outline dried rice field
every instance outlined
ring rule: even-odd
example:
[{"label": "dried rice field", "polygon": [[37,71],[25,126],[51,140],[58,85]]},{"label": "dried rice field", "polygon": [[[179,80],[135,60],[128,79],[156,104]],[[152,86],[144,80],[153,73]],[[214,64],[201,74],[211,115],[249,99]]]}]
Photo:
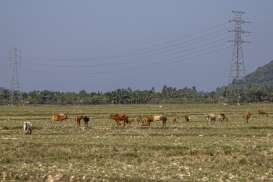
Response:
[{"label": "dried rice field", "polygon": [[[156,105],[114,105],[92,106],[26,106],[22,107],[0,106],[0,181],[138,181],[266,181],[273,181],[273,104],[250,104],[238,106],[234,105],[187,104],[185,105],[164,105],[160,107]],[[167,128],[161,128],[161,122],[153,123],[151,128],[144,128],[135,123],[123,128],[117,128],[114,122],[109,119],[110,113],[126,113],[131,117],[154,114],[164,114],[168,116]],[[219,113],[224,112],[230,120],[213,124],[208,123],[205,117],[208,112]],[[92,117],[88,129],[77,128],[74,119],[77,112]],[[69,119],[62,122],[51,122],[50,117],[53,112],[64,112],[68,114]],[[23,121],[32,121],[33,131],[32,135],[24,135],[22,129]],[[248,124],[244,121],[243,114],[248,111],[253,114]],[[256,114],[259,108],[269,113],[269,117]],[[186,113],[191,115],[192,121],[186,122],[183,117]],[[177,123],[172,122],[173,117],[177,117]]]}]

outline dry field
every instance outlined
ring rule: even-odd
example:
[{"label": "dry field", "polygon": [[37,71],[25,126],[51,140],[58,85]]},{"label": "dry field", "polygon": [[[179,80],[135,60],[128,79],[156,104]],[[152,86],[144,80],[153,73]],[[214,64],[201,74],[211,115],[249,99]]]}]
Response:
[{"label": "dry field", "polygon": [[[16,107],[0,106],[0,181],[105,181],[231,181],[273,181],[273,104],[253,104],[234,106],[195,104],[197,105],[165,105],[161,108],[157,105],[117,105],[95,106],[34,106]],[[153,123],[150,129],[142,128],[135,123],[125,128],[117,128],[114,122],[109,119],[109,114],[123,111],[132,117],[143,114],[155,114],[162,113],[167,115],[170,121],[175,116],[179,117],[177,123],[168,122],[165,129],[161,128],[161,123]],[[77,128],[74,119],[76,112],[91,116],[92,120],[88,129]],[[229,117],[229,121],[208,124],[204,116],[209,112],[219,113],[223,112]],[[57,111],[67,113],[69,118],[66,122],[49,122],[50,114]],[[34,129],[32,135],[24,135],[22,131],[22,121],[31,121]],[[253,112],[253,116],[247,125],[243,118],[243,114],[247,111]],[[257,115],[258,107],[270,113],[269,117]],[[183,116],[191,113],[193,121],[185,122]]]}]

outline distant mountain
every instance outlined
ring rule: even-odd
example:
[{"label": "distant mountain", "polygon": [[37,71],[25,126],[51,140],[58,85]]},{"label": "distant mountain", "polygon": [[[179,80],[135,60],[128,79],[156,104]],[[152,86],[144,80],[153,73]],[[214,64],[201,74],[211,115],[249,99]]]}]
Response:
[{"label": "distant mountain", "polygon": [[245,77],[242,81],[242,83],[247,85],[252,84],[260,85],[263,86],[267,86],[272,87],[273,85],[273,59],[272,61],[265,65],[261,67],[258,67],[255,71],[251,73],[246,76]]},{"label": "distant mountain", "polygon": [[4,87],[0,87],[0,92],[6,90]]}]

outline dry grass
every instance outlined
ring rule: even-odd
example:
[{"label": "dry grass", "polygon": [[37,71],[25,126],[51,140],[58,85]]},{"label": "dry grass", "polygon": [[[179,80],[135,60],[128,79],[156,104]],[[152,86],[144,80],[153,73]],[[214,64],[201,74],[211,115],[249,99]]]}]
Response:
[{"label": "dry grass", "polygon": [[[165,105],[161,108],[155,105],[119,105],[97,106],[38,106],[14,107],[0,106],[0,180],[29,181],[148,181],[273,181],[273,121],[272,105],[253,104],[238,106],[208,105]],[[115,123],[109,120],[110,113],[125,112],[134,117],[143,114],[166,114],[169,118],[178,117],[177,123],[168,122],[166,130],[161,128],[161,123],[153,123],[150,129],[141,128],[135,123],[125,128],[116,128]],[[85,130],[77,128],[73,119],[77,112],[91,116],[92,120],[89,128]],[[229,118],[228,122],[217,122],[213,125],[206,123],[205,114],[209,112],[226,113]],[[70,117],[68,121],[57,123],[49,122],[50,113],[58,111],[67,113]],[[22,121],[31,121],[34,127],[32,136],[24,135],[22,131]],[[244,121],[243,113],[247,111],[253,112],[253,117],[247,125]],[[269,117],[257,115],[257,108],[261,108],[270,113]],[[191,113],[193,121],[185,123],[183,115]]]}]

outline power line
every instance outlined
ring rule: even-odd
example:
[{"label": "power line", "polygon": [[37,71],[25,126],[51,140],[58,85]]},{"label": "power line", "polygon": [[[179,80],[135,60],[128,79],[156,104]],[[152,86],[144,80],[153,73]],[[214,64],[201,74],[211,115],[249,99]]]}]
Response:
[{"label": "power line", "polygon": [[21,62],[21,51],[16,48],[13,48],[10,53],[9,61],[11,70],[10,90],[10,104],[13,105],[17,104],[22,103],[22,98],[19,81],[18,67]]},{"label": "power line", "polygon": [[[53,66],[54,68],[65,69],[71,68],[73,70],[81,68],[82,69],[87,69],[89,70],[93,68],[100,68],[104,69],[108,68],[121,67],[126,68],[126,66],[132,66],[141,64],[146,65],[146,64],[162,62],[168,63],[167,60],[169,60],[173,58],[180,58],[184,57],[197,55],[205,51],[208,51],[216,49],[222,46],[222,40],[221,44],[209,44],[205,47],[200,47],[193,49],[184,50],[180,50],[180,52],[177,51],[177,52],[173,54],[157,55],[150,55],[149,57],[145,57],[145,59],[149,59],[149,61],[144,63],[142,61],[141,63],[137,62],[126,61],[120,62],[116,62],[112,64],[108,64],[100,63],[102,64],[97,64],[89,65],[91,64],[79,65],[48,65],[44,64],[43,66]],[[35,66],[35,64],[30,65],[33,66]],[[136,59],[137,57],[133,58]]]},{"label": "power line", "polygon": [[251,32],[245,31],[243,29],[241,24],[250,23],[249,21],[246,21],[242,19],[242,15],[245,13],[242,11],[232,11],[233,15],[234,13],[234,18],[228,22],[235,24],[233,29],[228,32],[230,32],[234,33],[234,39],[229,42],[232,42],[233,44],[232,63],[231,68],[231,79],[239,81],[238,80],[242,79],[245,74],[245,64],[242,44],[250,42],[243,39],[243,34],[248,34]]},{"label": "power line", "polygon": [[[226,24],[221,24],[219,25],[213,26],[207,29],[207,31],[203,31],[202,34],[193,35],[187,36],[187,38],[183,40],[182,40],[178,38],[161,42],[162,43],[157,43],[141,48],[136,49],[132,51],[127,52],[120,55],[100,56],[93,57],[79,58],[46,58],[47,61],[50,60],[58,61],[63,62],[73,61],[74,63],[75,59],[77,62],[82,61],[89,61],[93,60],[106,61],[106,63],[109,63],[109,60],[118,59],[125,59],[130,57],[134,57],[140,55],[149,54],[152,52],[158,52],[162,50],[172,50],[176,48],[176,47],[180,47],[194,43],[194,41],[202,41],[202,38],[206,38],[206,39],[210,38],[209,35],[213,35],[213,36],[217,35],[214,33],[218,32],[222,32],[220,34],[227,33],[223,31],[225,27],[222,26]],[[42,58],[37,57],[33,59],[37,61],[38,60]],[[218,27],[222,28],[219,30],[215,30],[215,28],[220,28]],[[28,58],[29,61],[32,58]]]},{"label": "power line", "polygon": [[243,30],[242,25],[247,23],[251,23],[249,21],[243,20],[242,15],[246,13],[242,11],[232,11],[234,17],[228,22],[233,23],[233,29],[228,32],[233,32],[234,36],[234,40],[229,41],[233,43],[233,47],[232,58],[231,66],[230,77],[233,83],[234,89],[234,93],[235,91],[238,98],[237,97],[238,104],[240,99],[240,98],[238,81],[242,79],[245,75],[245,63],[243,51],[243,45],[244,43],[248,43],[249,41],[244,40],[243,37],[244,34],[249,34],[250,32]]},{"label": "power line", "polygon": [[[222,46],[216,45],[218,46],[212,46],[190,52],[190,53],[182,55],[178,55],[171,57],[166,58],[162,58],[158,60],[151,60],[151,61],[140,64],[137,64],[117,65],[117,67],[113,68],[110,70],[98,71],[89,73],[88,75],[92,76],[94,79],[94,75],[96,77],[101,74],[108,74],[112,75],[114,72],[123,70],[124,73],[129,70],[131,72],[139,71],[141,67],[147,67],[150,65],[155,65],[154,67],[156,67],[156,65],[162,64],[168,65],[177,64],[182,62],[189,61],[189,59],[199,56],[203,56],[217,53],[222,50],[228,50],[226,49],[230,47],[228,46]],[[70,67],[74,69],[76,68]],[[48,73],[48,70],[44,70],[47,71]],[[41,68],[40,66],[39,70]]]},{"label": "power line", "polygon": [[[184,57],[184,56],[179,57],[179,56],[169,59],[157,60],[158,61],[147,62],[146,64],[131,66],[132,67],[128,67],[125,70],[130,70],[130,72],[138,71],[142,71],[143,70],[138,68],[147,67],[147,65],[152,65],[156,64],[156,65],[164,63],[164,64],[169,65],[176,64],[187,61],[197,56],[204,56],[212,54],[218,53],[223,50],[227,50],[229,47],[230,46],[225,46],[223,47],[215,47],[215,49],[213,49],[201,52],[199,54],[195,54],[188,56]],[[98,77],[99,74],[105,74],[112,75],[112,72],[102,71],[100,72],[94,72],[90,74],[87,74],[93,77],[96,76]],[[117,70],[116,68],[115,71],[121,70],[119,66]],[[122,70],[123,70],[125,69],[123,67]]]},{"label": "power line", "polygon": [[[149,58],[154,57],[158,58],[164,56],[168,56],[183,55],[191,53],[198,52],[201,48],[201,50],[220,46],[222,43],[226,41],[228,37],[222,37],[219,39],[214,40],[207,42],[199,41],[198,44],[186,47],[186,45],[179,47],[173,47],[173,49],[169,49],[160,51],[155,53],[143,54],[136,55],[132,58],[134,59],[139,58]],[[86,68],[93,68],[109,66],[116,66],[132,64],[132,62],[127,59],[122,59],[119,61],[111,62],[114,64],[109,64],[109,62],[105,62],[93,64],[78,64],[80,63],[72,64],[55,64],[57,63],[52,64],[48,62],[44,63],[36,62],[32,64],[40,64],[44,66],[52,66],[64,68],[70,67],[77,68],[81,67]],[[185,49],[180,49],[183,48]]]},{"label": "power line", "polygon": [[[101,62],[96,64],[80,64],[76,61],[76,65],[72,64],[67,64],[67,60],[77,60],[77,58],[67,59],[51,59],[53,60],[63,62],[63,63],[59,65],[55,62],[52,64],[49,62],[44,63],[38,62],[34,62],[36,63],[29,66],[42,65],[40,68],[44,69],[44,66],[53,66],[50,70],[60,66],[60,68],[71,68],[76,69],[80,67],[90,70],[90,68],[101,67],[105,70],[106,66],[113,67],[117,67],[117,69],[122,69],[135,71],[137,68],[151,64],[176,64],[183,61],[187,61],[189,57],[211,54],[212,53],[218,53],[215,51],[220,49],[222,44],[228,38],[222,36],[222,35],[227,33],[222,29],[210,29],[210,31],[204,32],[200,35],[196,36],[188,36],[193,38],[187,39],[182,41],[178,39],[168,41],[163,44],[158,44],[158,46],[152,45],[150,47],[146,48],[139,49],[134,52],[126,53],[123,55],[117,55],[102,57],[85,58],[85,60],[106,60],[105,62]],[[138,58],[148,58],[152,60],[145,63],[141,63],[128,61],[128,59],[135,59]],[[87,75],[96,75],[106,73],[110,73],[108,72],[90,72],[92,73]],[[221,37],[220,39],[214,39],[217,32],[221,32]],[[109,62],[109,61],[118,59],[120,61]],[[110,72],[113,72],[111,69]]]}]

